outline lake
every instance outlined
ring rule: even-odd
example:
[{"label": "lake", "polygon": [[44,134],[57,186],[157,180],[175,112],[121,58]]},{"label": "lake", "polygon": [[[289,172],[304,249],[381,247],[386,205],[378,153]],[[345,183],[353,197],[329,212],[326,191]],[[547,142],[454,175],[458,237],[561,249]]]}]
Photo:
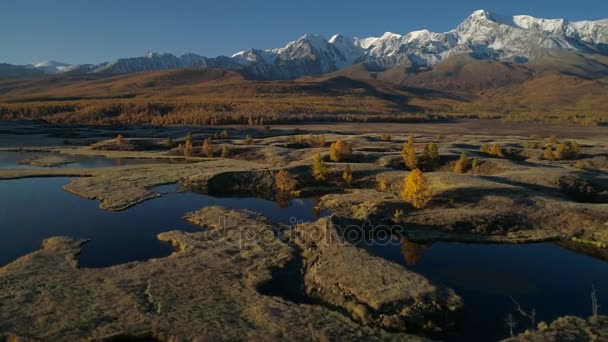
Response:
[{"label": "lake", "polygon": [[[90,239],[79,257],[81,267],[100,267],[164,256],[172,252],[172,247],[156,239],[157,234],[172,230],[197,231],[203,229],[182,219],[183,215],[206,206],[217,205],[237,209],[248,209],[261,213],[276,222],[290,224],[293,219],[306,222],[314,220],[316,215],[312,199],[291,199],[286,207],[281,207],[275,202],[257,198],[219,198],[186,192],[176,192],[176,186],[163,186],[155,189],[160,192],[169,192],[164,196],[146,201],[125,211],[115,212],[100,210],[98,201],[84,199],[65,192],[62,187],[69,182],[69,178],[31,178],[27,179],[0,181],[0,265],[4,265],[21,256],[39,249],[43,239],[54,236],[68,236],[76,238]],[[328,215],[325,211],[319,215]]]},{"label": "lake", "polygon": [[[597,288],[600,303],[608,301],[608,262],[570,251],[552,243],[517,245],[447,243],[441,242],[424,245],[398,240],[388,244],[360,243],[371,253],[402,265],[406,268],[425,275],[435,283],[451,287],[464,298],[465,314],[459,332],[438,337],[447,341],[498,340],[507,337],[508,332],[504,325],[504,317],[510,312],[518,319],[520,332],[529,327],[529,323],[516,313],[511,296],[527,309],[536,308],[537,322],[546,321],[565,315],[589,316],[591,312],[590,294],[592,283]],[[285,208],[272,201],[256,198],[219,198],[187,192],[180,192],[175,185],[156,187],[157,192],[167,192],[164,196],[146,201],[120,213],[99,210],[99,202],[81,198],[65,192],[62,188],[70,178],[32,178],[26,179],[0,181],[0,266],[39,249],[43,239],[53,236],[67,236],[90,239],[79,257],[81,267],[101,267],[169,255],[173,250],[171,246],[156,240],[157,233],[173,230],[198,231],[202,229],[181,219],[185,213],[212,205],[256,211],[277,222],[292,224],[294,220],[307,222],[315,220],[319,216],[313,199],[292,199]],[[322,217],[329,212],[321,212]]]}]

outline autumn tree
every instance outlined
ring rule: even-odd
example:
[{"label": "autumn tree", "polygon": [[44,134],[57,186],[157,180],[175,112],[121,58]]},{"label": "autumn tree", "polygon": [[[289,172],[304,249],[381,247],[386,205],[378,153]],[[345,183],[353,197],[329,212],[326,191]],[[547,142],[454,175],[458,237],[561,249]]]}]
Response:
[{"label": "autumn tree", "polygon": [[330,159],[333,161],[338,162],[348,158],[352,155],[352,145],[349,143],[340,139],[337,140],[337,141],[331,144],[330,149]]},{"label": "autumn tree", "polygon": [[554,154],[556,159],[560,160],[569,159],[576,159],[580,157],[580,148],[579,144],[574,141],[568,141],[560,144],[556,148]]},{"label": "autumn tree", "polygon": [[294,176],[292,176],[286,169],[282,169],[275,174],[275,184],[278,190],[280,191],[289,193],[295,190],[297,186],[297,181]]},{"label": "autumn tree", "polygon": [[348,163],[345,167],[344,172],[343,170],[342,178],[344,181],[346,186],[348,186],[352,183],[353,177],[353,176],[350,165]]},{"label": "autumn tree", "polygon": [[119,146],[124,144],[124,136],[122,134],[118,134],[116,138],[116,144],[119,145]]},{"label": "autumn tree", "polygon": [[378,187],[380,191],[384,191],[383,192],[388,190],[390,186],[386,179],[382,178],[381,178],[378,183]]},{"label": "autumn tree", "polygon": [[557,144],[558,142],[558,140],[556,136],[554,135],[553,135],[549,137],[549,143],[552,144]]},{"label": "autumn tree", "polygon": [[184,152],[184,156],[188,157],[192,155],[193,146],[192,144],[192,140],[188,139],[185,142]]},{"label": "autumn tree", "polygon": [[408,142],[404,144],[401,154],[404,160],[406,167],[412,170],[416,169],[418,163],[417,158],[415,152],[414,139],[411,135],[408,139]]},{"label": "autumn tree", "polygon": [[466,152],[462,152],[459,159],[455,164],[454,168],[454,172],[457,173],[463,173],[467,171],[468,163],[468,158]]},{"label": "autumn tree", "polygon": [[544,158],[544,159],[549,160],[553,160],[554,156],[553,153],[553,149],[551,145],[548,145],[545,149],[543,154]]},{"label": "autumn tree", "polygon": [[208,138],[204,139],[203,144],[201,149],[202,155],[206,156],[207,157],[213,157],[214,153],[214,149],[211,136],[210,138],[209,136]]},{"label": "autumn tree", "polygon": [[490,153],[490,149],[489,145],[484,143],[485,144],[482,144],[480,148],[480,152],[488,154]]},{"label": "autumn tree", "polygon": [[228,146],[226,145],[222,145],[221,156],[221,158],[228,158],[230,155],[230,150]]},{"label": "autumn tree", "polygon": [[428,170],[434,170],[439,166],[440,162],[440,158],[437,145],[432,142],[426,144],[424,150],[423,158],[426,166]]},{"label": "autumn tree", "polygon": [[490,148],[489,154],[498,157],[503,157],[503,154],[501,146],[498,144],[493,144]]},{"label": "autumn tree", "polygon": [[474,174],[476,175],[478,173],[479,169],[479,160],[477,158],[473,158],[471,164],[471,168]]},{"label": "autumn tree", "polygon": [[313,162],[313,177],[318,181],[322,181],[326,179],[328,174],[328,170],[326,165],[321,156],[318,152],[314,157]]},{"label": "autumn tree", "polygon": [[404,180],[401,196],[404,200],[416,208],[423,208],[431,202],[432,198],[432,194],[424,174],[418,169],[414,169]]},{"label": "autumn tree", "polygon": [[309,145],[313,147],[324,147],[325,145],[325,136],[323,135],[316,135],[310,134],[309,137]]}]

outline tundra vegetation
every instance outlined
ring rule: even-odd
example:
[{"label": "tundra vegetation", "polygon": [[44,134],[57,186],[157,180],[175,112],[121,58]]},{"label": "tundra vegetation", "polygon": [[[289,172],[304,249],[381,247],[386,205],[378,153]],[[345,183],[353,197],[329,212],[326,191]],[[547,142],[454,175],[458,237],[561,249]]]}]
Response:
[{"label": "tundra vegetation", "polygon": [[[158,237],[177,247],[173,256],[97,270],[75,268],[81,242],[68,239],[50,239],[41,250],[0,269],[0,286],[11,291],[0,303],[10,303],[11,310],[1,313],[0,328],[20,336],[33,329],[51,331],[50,339],[61,339],[60,332],[77,332],[83,328],[91,339],[109,339],[111,332],[154,330],[154,338],[188,338],[175,332],[180,329],[211,338],[221,337],[227,325],[231,338],[248,337],[306,338],[308,332],[287,328],[294,318],[299,324],[320,330],[321,337],[343,336],[387,340],[418,339],[410,334],[446,332],[453,328],[463,304],[457,294],[405,268],[366,253],[353,244],[328,245],[312,239],[316,233],[330,231],[340,222],[398,224],[402,231],[393,232],[407,244],[440,240],[512,243],[562,240],[604,254],[608,239],[605,223],[608,219],[607,201],[608,142],[603,134],[589,136],[544,132],[543,136],[561,136],[547,155],[548,140],[527,131],[498,135],[484,133],[468,134],[444,132],[439,140],[434,127],[409,135],[391,131],[391,139],[378,139],[382,131],[357,134],[346,130],[335,132],[333,126],[306,131],[301,128],[273,126],[270,132],[260,125],[257,115],[248,116],[253,126],[226,129],[165,127],[152,138],[144,128],[119,127],[128,138],[121,145],[113,127],[99,128],[111,132],[99,137],[83,129],[63,147],[47,147],[62,155],[102,155],[110,158],[187,159],[190,163],[128,165],[95,169],[0,169],[0,179],[64,175],[73,177],[64,189],[76,195],[100,201],[102,210],[123,210],[163,194],[155,192],[154,186],[176,182],[191,190],[212,195],[219,190],[228,195],[249,194],[280,200],[281,194],[298,197],[318,196],[315,209],[333,214],[290,231],[259,231],[272,240],[259,239],[238,247],[231,234],[253,222],[263,222],[269,227],[279,226],[255,214],[209,207],[186,215],[189,221],[211,229],[218,235],[172,231]],[[598,306],[599,291],[595,292],[594,325],[566,319],[537,323],[535,310],[517,306],[511,315],[497,320],[506,327],[505,335],[517,340],[519,331],[529,330],[529,336],[549,336],[577,324],[588,331],[600,331],[607,322]],[[262,293],[280,273],[293,271],[307,297],[304,304]],[[93,293],[94,309],[86,312],[88,321],[81,324],[79,306],[61,291],[66,284],[80,295]],[[58,322],[38,318],[40,303],[49,303],[60,312],[73,312],[71,319]],[[38,323],[34,326],[6,318],[12,315],[31,315]],[[191,324],[193,317],[202,317],[222,324],[200,327]],[[213,227],[219,214],[235,223],[227,228]],[[409,262],[417,262],[421,253],[408,253]],[[103,329],[96,329],[94,322],[107,322]],[[289,321],[270,319],[279,313]],[[42,281],[49,285],[42,288],[31,285]],[[32,269],[49,271],[38,277]],[[55,323],[66,329],[50,329]],[[286,241],[273,240],[286,235]],[[166,137],[177,137],[168,143]]]}]

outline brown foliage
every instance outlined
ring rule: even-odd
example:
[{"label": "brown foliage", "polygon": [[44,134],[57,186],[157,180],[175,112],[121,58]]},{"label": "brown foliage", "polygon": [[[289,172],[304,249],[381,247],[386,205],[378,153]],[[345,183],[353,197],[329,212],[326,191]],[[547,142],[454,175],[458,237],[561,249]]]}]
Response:
[{"label": "brown foliage", "polygon": [[352,155],[352,148],[351,144],[338,138],[338,140],[330,145],[330,160],[337,162],[342,161],[348,158]]},{"label": "brown foliage", "polygon": [[289,172],[284,169],[282,169],[275,174],[275,184],[278,190],[289,193],[295,190],[297,186],[297,181],[294,176],[292,176]]}]

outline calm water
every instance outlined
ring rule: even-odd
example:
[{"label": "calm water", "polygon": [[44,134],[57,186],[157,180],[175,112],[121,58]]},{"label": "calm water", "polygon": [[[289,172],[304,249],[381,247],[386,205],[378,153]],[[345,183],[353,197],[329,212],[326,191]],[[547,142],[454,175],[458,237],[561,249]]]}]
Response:
[{"label": "calm water", "polygon": [[363,246],[372,253],[400,264],[407,268],[425,275],[436,283],[445,284],[453,289],[464,298],[466,315],[462,324],[460,334],[453,336],[444,336],[443,339],[457,341],[494,341],[508,337],[508,331],[504,326],[504,318],[510,311],[518,321],[518,332],[529,327],[529,323],[515,312],[513,302],[508,297],[512,296],[526,309],[536,308],[538,321],[551,321],[559,316],[572,315],[587,317],[591,315],[590,291],[593,283],[597,289],[600,302],[608,300],[608,262],[566,250],[552,243],[517,245],[483,245],[439,242],[431,245],[422,245],[406,242],[402,244],[380,245],[369,244]]},{"label": "calm water", "polygon": [[[440,338],[453,341],[494,341],[508,336],[503,322],[505,315],[511,312],[519,321],[518,332],[528,327],[528,322],[517,315],[509,298],[513,296],[526,308],[537,308],[537,322],[550,321],[559,316],[568,315],[589,316],[591,311],[590,290],[592,283],[597,287],[600,303],[608,301],[608,263],[594,258],[569,251],[550,243],[519,245],[482,245],[451,243],[437,243],[430,245],[422,245],[406,242],[391,244],[376,244],[360,245],[372,253],[400,264],[407,268],[425,275],[433,281],[453,288],[464,298],[466,313],[459,333]],[[44,238],[63,235],[91,239],[79,257],[82,267],[99,267],[169,255],[173,248],[155,239],[158,233],[171,230],[197,231],[201,229],[180,219],[185,213],[211,205],[220,205],[232,208],[257,211],[277,222],[290,223],[293,218],[304,222],[316,219],[313,200],[290,200],[288,207],[281,208],[276,202],[253,198],[217,198],[186,192],[175,192],[175,186],[158,187],[157,191],[168,192],[165,196],[142,203],[122,212],[110,212],[99,209],[99,202],[83,199],[63,191],[62,186],[68,182],[69,178],[35,178],[31,179],[0,181],[0,266],[38,249]]]},{"label": "calm water", "polygon": [[[187,161],[176,159],[146,159],[124,158],[120,159],[114,158],[108,158],[100,156],[75,156],[65,155],[66,158],[70,159],[73,163],[58,166],[55,168],[94,168],[127,165],[133,165],[157,163],[183,163]],[[45,155],[52,155],[52,153],[44,152],[27,152],[5,151],[0,151],[0,169],[40,169],[45,167],[23,164],[19,164],[19,161]]]},{"label": "calm water", "polygon": [[202,228],[190,224],[181,218],[185,213],[199,209],[205,206],[218,205],[238,209],[249,209],[261,213],[274,221],[289,224],[292,218],[303,221],[315,220],[314,205],[312,199],[292,199],[288,207],[280,208],[275,202],[254,198],[218,198],[185,192],[174,192],[175,186],[165,186],[157,188],[158,192],[170,191],[167,195],[147,201],[121,212],[110,212],[99,209],[99,202],[80,198],[63,191],[62,186],[69,182],[69,178],[34,178],[17,180],[0,181],[0,265],[4,265],[23,255],[39,249],[43,239],[54,236],[66,236],[91,239],[85,246],[79,259],[82,267],[99,267],[169,255],[172,251],[172,247],[155,239],[158,233],[172,230],[197,231]]}]

